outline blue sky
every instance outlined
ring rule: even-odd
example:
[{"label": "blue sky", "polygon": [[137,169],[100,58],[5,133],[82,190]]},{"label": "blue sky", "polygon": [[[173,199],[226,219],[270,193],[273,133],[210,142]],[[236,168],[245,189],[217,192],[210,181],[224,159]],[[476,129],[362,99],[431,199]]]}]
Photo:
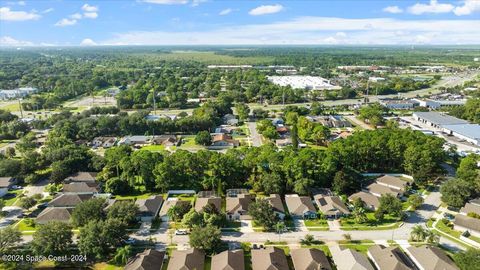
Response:
[{"label": "blue sky", "polygon": [[6,46],[57,45],[80,45],[84,46],[107,45],[242,44],[447,44],[480,44],[480,0],[445,1],[440,0],[394,1],[330,0],[290,1],[220,0],[114,0],[92,1],[70,0],[32,0],[28,1],[0,0],[0,45]]}]

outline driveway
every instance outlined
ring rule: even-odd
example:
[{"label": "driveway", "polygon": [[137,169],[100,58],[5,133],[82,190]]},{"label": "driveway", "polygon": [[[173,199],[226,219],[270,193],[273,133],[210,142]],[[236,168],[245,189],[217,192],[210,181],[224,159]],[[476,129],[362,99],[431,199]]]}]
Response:
[{"label": "driveway", "polygon": [[248,127],[250,132],[250,136],[252,141],[252,146],[257,147],[261,146],[262,145],[262,141],[261,136],[257,131],[256,126],[257,128],[257,123],[255,122],[248,122],[246,123]]},{"label": "driveway", "polygon": [[47,195],[43,193],[45,193],[45,186],[49,183],[48,179],[44,179],[32,185],[27,186],[24,188],[24,192],[29,196],[32,196],[36,194],[42,194],[42,196],[43,196]]},{"label": "driveway", "polygon": [[240,232],[247,233],[249,233],[254,232],[251,220],[241,220],[240,223]]},{"label": "driveway", "polygon": [[0,228],[1,228],[5,227],[14,223],[18,220],[17,216],[23,212],[23,209],[21,207],[15,206],[6,206],[2,208],[2,211],[7,212],[6,216],[0,219]]}]

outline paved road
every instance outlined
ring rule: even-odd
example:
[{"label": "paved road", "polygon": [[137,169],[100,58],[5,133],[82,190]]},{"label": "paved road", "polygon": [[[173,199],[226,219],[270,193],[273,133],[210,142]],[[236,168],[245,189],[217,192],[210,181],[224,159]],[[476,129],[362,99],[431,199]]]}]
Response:
[{"label": "paved road", "polygon": [[262,141],[261,136],[257,131],[256,126],[257,128],[257,123],[255,122],[248,122],[246,123],[250,131],[250,135],[252,142],[252,146],[257,147],[258,147],[262,145]]}]

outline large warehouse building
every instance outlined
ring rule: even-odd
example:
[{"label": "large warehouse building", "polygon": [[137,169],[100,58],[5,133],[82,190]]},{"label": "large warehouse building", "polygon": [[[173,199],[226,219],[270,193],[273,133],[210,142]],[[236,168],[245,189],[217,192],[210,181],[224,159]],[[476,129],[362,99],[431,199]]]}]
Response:
[{"label": "large warehouse building", "polygon": [[470,124],[468,121],[447,115],[436,112],[414,112],[413,116],[416,120],[454,136],[458,138],[480,146],[480,125],[476,124]]}]

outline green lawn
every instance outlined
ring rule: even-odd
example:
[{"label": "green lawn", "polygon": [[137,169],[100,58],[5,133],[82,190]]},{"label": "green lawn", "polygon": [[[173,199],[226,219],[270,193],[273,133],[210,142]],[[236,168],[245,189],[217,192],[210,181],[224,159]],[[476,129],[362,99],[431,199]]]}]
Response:
[{"label": "green lawn", "polygon": [[436,224],[436,228],[441,231],[450,235],[456,238],[458,238],[460,237],[462,233],[460,231],[456,231],[452,229],[446,225],[441,221],[440,221]]},{"label": "green lawn", "polygon": [[353,216],[345,217],[340,220],[342,230],[384,230],[398,228],[400,224],[397,219],[391,216],[386,215],[382,221],[378,221],[374,216],[373,212],[366,213],[367,218],[367,222],[361,224],[355,222]]},{"label": "green lawn", "polygon": [[364,243],[360,244],[341,244],[340,246],[343,248],[347,248],[355,250],[361,253],[366,254],[368,250],[371,246],[376,245],[373,243],[370,244]]},{"label": "green lawn", "polygon": [[104,262],[100,263],[97,263],[93,265],[93,270],[119,270],[123,269],[123,267],[117,266]]},{"label": "green lawn", "polygon": [[177,148],[182,149],[203,149],[204,147],[204,146],[196,144],[195,139],[195,135],[188,135],[186,136],[182,136],[182,144]]},{"label": "green lawn", "polygon": [[11,190],[13,191],[9,191],[5,196],[7,196],[9,194],[14,194],[15,196],[9,199],[4,200],[5,206],[11,206],[15,203],[18,198],[19,195],[23,193],[23,190]]},{"label": "green lawn", "polygon": [[25,219],[21,219],[17,224],[16,222],[15,227],[17,227],[19,231],[23,232],[26,231],[35,231],[36,229],[35,225],[33,226],[29,226],[25,221]]},{"label": "green lawn", "polygon": [[306,227],[321,227],[325,226],[328,227],[328,225],[327,220],[323,219],[309,219],[304,221]]},{"label": "green lawn", "polygon": [[154,152],[163,151],[165,150],[165,146],[163,145],[147,145],[149,146],[145,146],[140,149],[142,150],[146,150]]}]

